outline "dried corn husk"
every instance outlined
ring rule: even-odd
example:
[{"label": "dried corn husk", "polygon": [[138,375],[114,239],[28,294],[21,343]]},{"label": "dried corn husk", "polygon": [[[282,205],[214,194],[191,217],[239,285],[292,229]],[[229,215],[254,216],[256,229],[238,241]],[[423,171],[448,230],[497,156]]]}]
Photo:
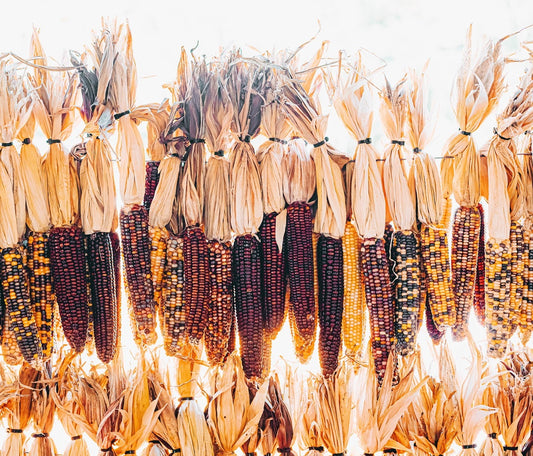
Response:
[{"label": "dried corn husk", "polygon": [[161,162],[167,153],[167,144],[164,138],[167,127],[170,121],[170,115],[171,107],[167,98],[160,103],[152,103],[138,106],[134,108],[130,115],[137,122],[143,121],[147,122],[146,126],[147,132],[147,152],[149,159],[155,162]]},{"label": "dried corn husk", "polygon": [[487,435],[480,448],[479,455],[486,455],[503,456],[503,446],[498,438],[501,434],[502,430],[503,419],[501,410],[498,409],[496,403],[496,397],[498,394],[498,381],[489,383],[483,391],[482,400],[483,405],[495,409],[495,413],[491,414],[486,421],[484,428]]},{"label": "dried corn husk", "polygon": [[304,139],[298,138],[293,138],[288,142],[287,153],[283,156],[282,163],[284,197],[288,204],[296,202],[303,202],[310,203],[316,188],[316,178],[314,162]]},{"label": "dried corn husk", "polygon": [[36,378],[32,386],[33,390],[32,395],[32,420],[35,433],[32,434],[33,440],[28,454],[31,456],[54,456],[57,452],[55,445],[49,435],[54,424],[56,405],[53,396],[52,390],[57,387],[57,377],[48,379],[43,370]]},{"label": "dried corn husk", "polygon": [[[267,397],[264,406],[263,412],[258,426],[259,448],[264,456],[274,454],[277,448],[282,448],[277,443],[276,437],[279,429],[280,429],[280,416],[274,411],[274,403],[276,399],[277,390],[275,388],[280,386],[275,384],[275,381],[272,376],[268,380],[269,384]],[[255,438],[255,434],[252,438]]]},{"label": "dried corn husk", "polygon": [[319,402],[318,395],[319,379],[314,376],[310,376],[304,386],[306,388],[303,394],[303,405],[301,415],[301,421],[297,421],[298,427],[298,431],[300,438],[300,447],[306,456],[320,456],[324,449],[325,444],[323,434],[324,430],[320,427],[319,420]]}]

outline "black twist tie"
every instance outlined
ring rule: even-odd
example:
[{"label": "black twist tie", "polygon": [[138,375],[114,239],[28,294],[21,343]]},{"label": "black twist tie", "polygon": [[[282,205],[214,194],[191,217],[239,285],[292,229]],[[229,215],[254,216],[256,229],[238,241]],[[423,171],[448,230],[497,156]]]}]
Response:
[{"label": "black twist tie", "polygon": [[153,444],[160,444],[160,441],[158,440],[149,440],[148,443]]},{"label": "black twist tie", "polygon": [[372,453],[364,453],[363,456],[374,456],[374,454]]},{"label": "black twist tie", "polygon": [[517,451],[519,448],[520,447],[514,446],[513,447],[507,446],[503,446],[503,450],[506,451]]},{"label": "black twist tie", "polygon": [[396,145],[403,146],[405,145],[405,141],[403,140],[393,140],[392,139],[391,144]]},{"label": "black twist tie", "polygon": [[487,435],[492,439],[496,439],[498,438],[497,433],[491,433]]},{"label": "black twist tie", "polygon": [[13,146],[13,142],[2,142],[1,145],[3,147],[8,147]]},{"label": "black twist tie", "polygon": [[48,438],[49,434],[47,433],[35,433],[31,435],[33,438]]},{"label": "black twist tie", "polygon": [[245,456],[256,456],[256,453],[254,452],[247,453],[249,452],[245,453]]},{"label": "black twist tie", "polygon": [[347,451],[342,451],[344,452],[337,453],[333,453],[332,456],[344,456],[346,452]]},{"label": "black twist tie", "polygon": [[223,157],[224,155],[224,151],[222,150],[217,150],[219,151],[215,151],[214,154],[216,156]]},{"label": "black twist tie", "polygon": [[268,452],[263,455],[265,456],[272,456],[272,453]]},{"label": "black twist tie", "polygon": [[48,138],[46,142],[50,145],[55,144],[57,144],[61,142],[61,140],[59,139],[54,139]]},{"label": "black twist tie", "polygon": [[422,149],[417,147],[416,146],[413,150],[414,153],[416,154],[422,152]]},{"label": "black twist tie", "polygon": [[471,132],[468,132],[463,130],[459,128],[460,135],[461,134],[466,136],[470,136],[471,134]]},{"label": "black twist tie", "polygon": [[251,139],[250,135],[246,135],[246,137],[245,135],[243,139],[243,137],[239,137],[240,141],[248,143],[250,143]]},{"label": "black twist tie", "polygon": [[267,138],[270,140],[268,141],[279,143],[283,145],[286,145],[287,143],[287,141],[276,137]]},{"label": "black twist tie", "polygon": [[499,134],[496,127],[493,128],[493,133],[497,135],[500,139],[507,141],[511,140],[512,138],[503,137],[503,136]]},{"label": "black twist tie", "polygon": [[322,452],[324,451],[324,447],[322,446],[310,446],[312,447],[308,447],[309,452],[310,451],[314,450],[315,451]]},{"label": "black twist tie", "polygon": [[127,115],[131,113],[130,110],[127,110],[120,113],[114,115],[114,119],[117,120],[118,120],[122,117]]},{"label": "black twist tie", "polygon": [[23,432],[23,430],[22,429],[18,429],[8,428],[7,431],[8,433],[17,434],[22,434]]},{"label": "black twist tie", "polygon": [[288,454],[292,452],[291,448],[278,448],[277,451],[281,454]]},{"label": "black twist tie", "polygon": [[384,454],[397,454],[397,450],[393,448],[388,448],[383,451]]},{"label": "black twist tie", "polygon": [[372,143],[372,139],[369,137],[370,138],[366,138],[358,141],[358,144],[370,144]]},{"label": "black twist tie", "polygon": [[178,449],[172,449],[169,454],[171,455],[169,456],[175,455],[173,454],[181,453],[181,448],[176,448]]},{"label": "black twist tie", "polygon": [[29,138],[25,138],[21,141],[23,145],[24,144],[27,145],[31,144],[31,139]]},{"label": "black twist tie", "polygon": [[322,146],[328,142],[330,138],[326,137],[321,141],[314,144],[313,145],[314,148],[318,148]]},{"label": "black twist tie", "polygon": [[193,144],[197,144],[201,143],[205,144],[206,140],[203,138],[192,138],[188,140],[191,145]]},{"label": "black twist tie", "polygon": [[101,448],[100,451],[104,453],[111,452],[112,450],[112,446],[109,447],[104,449],[105,448]]},{"label": "black twist tie", "polygon": [[182,397],[178,400],[183,401],[190,401],[194,400],[194,397]]},{"label": "black twist tie", "polygon": [[75,435],[77,436],[72,436],[71,439],[73,441],[79,440],[81,439],[81,435]]},{"label": "black twist tie", "polygon": [[123,454],[134,454],[137,452],[134,450],[128,450]]},{"label": "black twist tie", "polygon": [[465,449],[472,449],[476,448],[477,445],[475,444],[470,444],[466,445],[462,445],[462,448]]}]

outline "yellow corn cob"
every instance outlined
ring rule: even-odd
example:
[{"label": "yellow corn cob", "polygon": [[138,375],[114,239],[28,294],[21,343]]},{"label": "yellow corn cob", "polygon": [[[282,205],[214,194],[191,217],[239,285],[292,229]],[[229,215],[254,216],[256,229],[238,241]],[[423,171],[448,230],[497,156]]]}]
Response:
[{"label": "yellow corn cob", "polygon": [[511,310],[510,321],[510,336],[513,335],[520,322],[520,313],[523,301],[524,283],[524,271],[525,263],[524,256],[525,250],[523,225],[515,221],[512,221],[510,231],[511,261],[511,274],[510,297],[510,306]]},{"label": "yellow corn cob", "polygon": [[166,250],[168,235],[168,231],[166,228],[152,227],[150,225],[149,230],[151,241],[151,270],[154,293],[154,301],[157,307],[160,305],[163,278],[166,259]]},{"label": "yellow corn cob", "polygon": [[450,197],[448,197],[443,200],[443,208],[441,220],[440,225],[440,227],[446,230],[448,230],[450,225],[452,210],[452,201]]},{"label": "yellow corn cob", "polygon": [[524,245],[525,249],[524,256],[524,282],[522,306],[520,310],[520,337],[523,344],[526,345],[530,339],[533,328],[533,232],[530,230],[524,230]]},{"label": "yellow corn cob", "polygon": [[364,335],[364,329],[366,324],[365,317],[365,299],[363,279],[359,256],[361,241],[353,223],[347,221],[344,235],[342,239],[344,260],[344,308],[342,332],[342,337],[347,354],[347,356],[353,359],[357,359],[362,347]]}]

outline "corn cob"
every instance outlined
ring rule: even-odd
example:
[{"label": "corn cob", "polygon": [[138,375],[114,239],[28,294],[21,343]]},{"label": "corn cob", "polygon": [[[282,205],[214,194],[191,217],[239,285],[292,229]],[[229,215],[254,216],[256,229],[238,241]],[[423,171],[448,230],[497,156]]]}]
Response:
[{"label": "corn cob", "polygon": [[118,343],[118,320],[117,293],[115,275],[115,264],[113,256],[113,247],[109,233],[98,232],[88,235],[87,254],[91,280],[91,299],[93,311],[94,336],[96,351],[99,359],[106,364],[115,357]]},{"label": "corn cob", "polygon": [[499,243],[489,239],[486,246],[486,324],[488,335],[488,352],[490,357],[500,357],[504,355],[506,349],[510,331],[510,318],[511,310],[509,301],[511,284],[511,249],[510,240],[505,240]]},{"label": "corn cob", "polygon": [[318,239],[317,252],[318,280],[319,284],[319,313],[318,311],[320,329],[319,334],[319,358],[323,376],[331,376],[337,368],[342,342],[341,338],[344,297],[344,280],[342,240],[333,238],[322,234]]},{"label": "corn cob", "polygon": [[39,233],[31,232],[28,237],[28,247],[27,251],[29,288],[31,301],[35,309],[35,316],[36,324],[41,342],[44,359],[48,359],[51,355],[54,341],[54,321],[53,321],[55,302],[52,289],[52,276],[50,266],[50,261],[48,243],[48,235],[45,233]]},{"label": "corn cob", "polygon": [[264,326],[268,336],[274,339],[283,325],[286,316],[285,299],[285,294],[286,284],[284,263],[282,253],[279,249],[276,240],[276,221],[277,213],[265,214],[258,234],[261,241],[262,257],[262,269],[263,311]]},{"label": "corn cob", "polygon": [[441,220],[439,226],[444,229],[448,230],[450,225],[452,210],[452,202],[451,197],[447,196],[449,197],[444,198],[443,201],[443,207]]},{"label": "corn cob", "polygon": [[289,303],[292,325],[293,338],[297,355],[302,362],[306,361],[312,353],[316,334],[316,315],[317,309],[315,301],[315,272],[313,256],[313,224],[310,206],[304,202],[296,202],[289,205],[287,209],[287,218],[285,238],[285,257],[289,288]]},{"label": "corn cob", "polygon": [[393,268],[394,265],[392,260],[391,251],[392,243],[392,239],[394,232],[394,226],[390,222],[385,225],[384,238],[385,244],[386,256],[388,263],[390,281],[392,284],[395,280],[395,276]]},{"label": "corn cob", "polygon": [[364,285],[360,265],[360,250],[361,240],[352,222],[346,222],[345,234],[342,239],[343,246],[344,266],[344,309],[342,333],[342,338],[348,356],[353,359],[357,359],[362,347],[364,336],[364,329],[366,325]]},{"label": "corn cob", "polygon": [[263,342],[262,347],[263,351],[262,358],[262,369],[261,378],[264,379],[268,377],[270,373],[271,368],[272,348],[272,338],[268,334],[266,330],[263,330]]},{"label": "corn cob", "polygon": [[155,326],[155,306],[153,296],[153,288],[150,270],[151,265],[150,254],[151,249],[148,228],[148,213],[145,207],[138,205],[133,205],[127,214],[122,208],[120,215],[120,221],[124,266],[129,300],[133,313],[137,330],[142,342],[148,344],[154,343],[156,339]]},{"label": "corn cob", "polygon": [[476,277],[474,299],[474,310],[479,322],[484,326],[485,320],[485,216],[483,206],[478,203],[478,208],[480,215],[480,232],[478,253],[477,262]]},{"label": "corn cob", "polygon": [[417,337],[422,327],[425,313],[425,309],[428,301],[428,282],[423,259],[421,255],[420,244],[418,244],[419,250],[418,254],[420,266],[420,273],[419,277],[420,283],[420,293],[419,302],[420,304],[417,319],[417,324],[415,332],[416,333],[415,337]]},{"label": "corn cob", "polygon": [[154,197],[155,191],[159,181],[159,161],[147,161],[146,164],[145,190],[143,206],[144,205],[149,212],[152,201]]},{"label": "corn cob", "polygon": [[168,237],[166,253],[167,257],[164,275],[161,306],[162,322],[161,327],[165,350],[168,355],[173,356],[177,354],[186,344],[186,327],[185,308],[183,299],[185,280],[184,269],[183,238],[172,236]]},{"label": "corn cob", "polygon": [[232,264],[236,314],[242,362],[245,375],[249,378],[260,378],[262,373],[263,359],[263,326],[261,306],[261,252],[258,240],[253,235],[245,235],[236,237],[232,253]]},{"label": "corn cob", "polygon": [[393,234],[391,246],[391,255],[394,266],[394,273],[396,278],[395,289],[395,304],[396,308],[395,317],[395,336],[398,353],[403,356],[407,355],[413,352],[416,341],[416,330],[418,323],[420,308],[420,264],[418,254],[417,239],[412,231],[398,231]]},{"label": "corn cob", "polygon": [[232,328],[234,312],[233,303],[233,289],[231,267],[231,244],[214,241],[208,241],[211,284],[211,297],[207,319],[207,325],[204,338],[207,357],[211,364],[218,364],[223,362],[228,352],[228,344]]},{"label": "corn cob", "polygon": [[519,325],[521,309],[523,305],[524,281],[525,257],[525,253],[524,230],[521,224],[513,220],[511,223],[510,234],[511,256],[511,274],[510,297],[510,332],[509,337],[513,335]]},{"label": "corn cob", "polygon": [[233,309],[232,315],[230,332],[228,340],[227,349],[227,353],[225,357],[224,361],[228,358],[226,357],[230,355],[235,351],[236,347],[236,337],[237,327],[235,310]]},{"label": "corn cob", "polygon": [[23,357],[26,361],[34,366],[38,365],[41,361],[43,357],[41,343],[35,321],[34,310],[30,297],[27,277],[22,260],[22,255],[19,247],[3,248],[2,255],[2,260],[0,266],[0,275],[2,282],[3,295],[6,303],[6,311],[9,316],[9,327],[13,332]]},{"label": "corn cob", "polygon": [[120,238],[118,233],[114,232],[109,233],[110,237],[113,254],[114,269],[115,287],[116,291],[117,313],[118,316],[117,321],[117,339],[120,343],[121,337],[121,293],[122,284],[121,269],[121,259]]},{"label": "corn cob", "polygon": [[209,253],[207,243],[203,229],[197,226],[187,228],[184,233],[184,241],[183,245],[185,284],[184,291],[184,300],[186,312],[186,328],[190,343],[197,344],[202,340],[206,323],[206,318],[211,295],[211,288],[209,264]]},{"label": "corn cob", "polygon": [[525,263],[524,272],[524,290],[522,307],[520,313],[520,335],[523,345],[527,345],[533,329],[533,236],[531,230],[524,230],[524,240],[525,248],[524,259]]},{"label": "corn cob", "polygon": [[165,267],[166,255],[166,248],[168,236],[168,230],[165,228],[154,227],[150,226],[149,230],[151,242],[151,272],[154,295],[154,301],[156,306],[159,306],[161,297],[163,276]]},{"label": "corn cob", "polygon": [[421,244],[422,264],[427,277],[428,301],[433,322],[437,327],[442,329],[455,324],[455,313],[454,296],[451,281],[447,234],[446,230],[429,226],[430,225],[422,225],[420,234]]},{"label": "corn cob", "polygon": [[12,366],[20,365],[23,361],[23,357],[19,348],[16,337],[12,330],[9,327],[9,315],[6,313],[4,317],[4,321],[3,325],[4,327],[2,339],[2,352],[5,363]]},{"label": "corn cob", "polygon": [[452,234],[452,284],[454,291],[456,310],[456,322],[453,328],[453,335],[456,340],[460,340],[464,339],[467,329],[469,313],[473,302],[475,284],[477,257],[479,246],[481,219],[479,211],[477,207],[459,207],[455,213]]},{"label": "corn cob", "polygon": [[445,332],[440,330],[435,323],[431,310],[429,305],[426,305],[425,316],[426,314],[426,328],[429,335],[434,344],[437,345],[439,344],[445,333]]},{"label": "corn cob", "polygon": [[392,286],[390,280],[388,261],[385,248],[385,240],[377,238],[367,238],[362,241],[361,252],[361,264],[364,280],[366,301],[369,311],[369,315],[371,335],[371,345],[375,368],[378,379],[382,380],[385,372],[390,352],[394,343],[394,318],[395,312]]},{"label": "corn cob", "polygon": [[58,305],[64,334],[70,346],[77,352],[83,352],[87,338],[89,313],[88,304],[88,285],[86,271],[86,259],[83,233],[78,226],[52,228],[49,237],[51,267],[54,290]]}]

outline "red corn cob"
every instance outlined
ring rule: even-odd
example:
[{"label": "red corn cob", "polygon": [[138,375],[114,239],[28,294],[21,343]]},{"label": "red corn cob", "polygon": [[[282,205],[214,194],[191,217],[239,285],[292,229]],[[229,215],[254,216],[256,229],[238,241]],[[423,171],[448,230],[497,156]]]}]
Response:
[{"label": "red corn cob", "polygon": [[121,270],[121,259],[120,238],[117,232],[112,232],[109,234],[113,253],[114,271],[116,295],[117,309],[117,340],[120,341],[121,335],[121,289],[122,285]]},{"label": "red corn cob", "polygon": [[232,321],[228,340],[227,349],[227,353],[225,357],[225,358],[236,350],[236,334],[237,330],[236,315],[234,309],[233,310],[232,317]]},{"label": "red corn cob", "polygon": [[151,260],[150,256],[151,248],[148,226],[148,213],[145,207],[135,204],[128,213],[121,209],[120,222],[124,265],[128,296],[139,336],[142,342],[148,344],[154,343],[157,337],[155,330],[156,323],[155,318],[155,304],[153,296],[153,284],[151,278]]},{"label": "red corn cob", "polygon": [[477,207],[480,214],[480,231],[477,264],[475,288],[474,301],[474,310],[479,322],[483,325],[485,324],[485,219],[483,206],[479,203]]},{"label": "red corn cob", "polygon": [[265,329],[270,337],[274,339],[283,325],[286,316],[285,299],[285,293],[286,285],[284,269],[284,263],[282,254],[279,250],[276,240],[276,221],[277,213],[272,213],[265,216],[259,230],[259,237],[261,241],[262,255],[262,273],[263,295],[263,314]]},{"label": "red corn cob", "polygon": [[184,300],[186,308],[186,329],[190,343],[197,344],[202,340],[207,321],[207,316],[208,308],[211,296],[211,282],[209,266],[209,252],[207,243],[203,229],[200,227],[190,227],[185,230],[183,238],[184,272],[185,277],[184,296]]},{"label": "red corn cob", "polygon": [[52,272],[54,290],[58,305],[63,332],[70,346],[77,352],[82,352],[87,340],[89,320],[88,289],[88,284],[86,272],[86,262],[84,236],[80,227],[76,226],[53,228],[50,232],[49,239],[51,268]]},{"label": "red corn cob", "polygon": [[263,362],[263,323],[261,305],[261,249],[258,240],[253,235],[238,236],[235,240],[232,255],[232,264],[237,325],[239,335],[241,355],[243,367],[246,377],[252,379],[261,377]]},{"label": "red corn cob", "polygon": [[342,321],[344,298],[344,281],[342,240],[323,235],[318,239],[317,251],[319,290],[319,322],[320,326],[319,339],[319,357],[323,375],[328,376],[332,375],[337,368],[341,345]]},{"label": "red corn cob", "polygon": [[158,168],[160,162],[156,161],[147,161],[146,164],[145,192],[143,205],[149,211],[155,192],[157,185],[159,181],[159,172]]}]

